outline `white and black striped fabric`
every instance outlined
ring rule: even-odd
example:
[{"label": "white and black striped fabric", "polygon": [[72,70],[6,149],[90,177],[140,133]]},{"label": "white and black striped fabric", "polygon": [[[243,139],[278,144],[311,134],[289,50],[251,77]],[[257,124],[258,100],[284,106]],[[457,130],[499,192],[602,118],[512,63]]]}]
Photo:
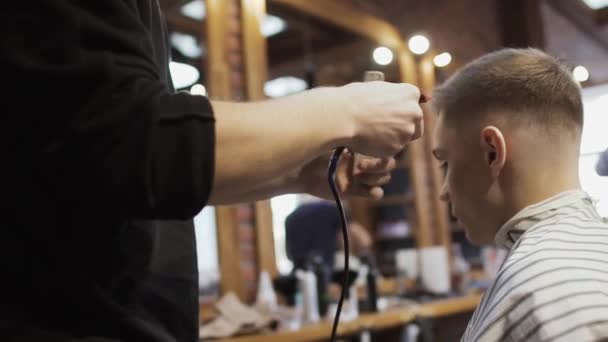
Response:
[{"label": "white and black striped fabric", "polygon": [[510,250],[492,285],[486,291],[467,328],[461,341],[565,341],[569,342],[588,341],[608,341],[608,224],[599,215],[591,198],[584,191],[574,190],[563,193],[522,210],[502,227],[496,235],[496,244]]}]

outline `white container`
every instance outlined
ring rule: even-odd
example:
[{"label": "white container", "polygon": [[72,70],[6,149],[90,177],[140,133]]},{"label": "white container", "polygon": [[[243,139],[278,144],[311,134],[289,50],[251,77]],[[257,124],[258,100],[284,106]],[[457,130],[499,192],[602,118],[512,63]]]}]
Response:
[{"label": "white container", "polygon": [[450,292],[451,288],[450,275],[449,260],[447,250],[442,246],[434,246],[420,249],[421,273],[421,278],[424,288],[433,293],[438,294],[446,294]]},{"label": "white container", "polygon": [[261,271],[259,279],[255,306],[266,312],[271,313],[277,311],[277,299],[276,294],[273,287],[270,275],[267,271]]},{"label": "white container", "polygon": [[295,272],[298,280],[299,289],[301,293],[302,305],[302,319],[304,324],[316,323],[320,320],[318,304],[318,299],[316,277],[312,271],[305,271],[299,270]]},{"label": "white container", "polygon": [[396,267],[398,274],[404,275],[408,278],[414,279],[418,277],[418,267],[419,263],[418,258],[418,251],[412,247],[411,249],[403,249],[397,250],[395,255]]}]

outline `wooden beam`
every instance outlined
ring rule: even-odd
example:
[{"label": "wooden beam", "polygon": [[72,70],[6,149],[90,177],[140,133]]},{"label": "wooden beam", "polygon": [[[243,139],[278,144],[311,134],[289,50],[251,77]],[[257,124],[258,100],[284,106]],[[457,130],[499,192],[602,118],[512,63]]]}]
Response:
[{"label": "wooden beam", "polygon": [[245,65],[247,97],[249,101],[264,99],[264,84],[268,78],[267,51],[267,45],[266,38],[262,35],[261,28],[263,19],[266,15],[266,7],[265,0],[241,0],[242,12],[242,27],[243,41],[245,54],[244,59]]},{"label": "wooden beam", "polygon": [[[445,247],[451,262],[452,240],[451,227],[449,221],[449,216],[447,204],[443,202],[439,198],[444,179],[444,176],[440,170],[438,161],[432,157],[433,133],[435,126],[435,114],[431,112],[429,107],[423,104],[424,116],[425,133],[423,137],[425,144],[426,166],[427,164],[429,169],[428,175],[430,178],[431,196],[430,200],[432,209],[433,227],[436,237],[435,242]],[[433,59],[436,53],[431,51],[421,58],[418,64],[419,84],[422,93],[430,95],[435,87],[436,80]]]},{"label": "wooden beam", "polygon": [[394,48],[399,47],[402,43],[400,35],[398,31],[395,27],[383,20],[353,7],[350,3],[344,0],[271,0],[274,2],[290,6],[307,14],[334,24],[348,30],[362,35],[371,39],[379,44]]},{"label": "wooden beam", "polygon": [[[260,100],[265,98],[264,89],[264,85],[268,77],[267,54],[267,42],[261,31],[261,27],[262,21],[266,14],[266,5],[265,0],[241,0],[242,12],[241,16],[244,50],[246,52],[244,57],[247,99],[250,101]],[[260,201],[255,203],[254,207],[255,213],[255,223],[257,258],[258,269],[268,271],[272,277],[278,274],[274,249],[273,222],[270,201]]]},{"label": "wooden beam", "polygon": [[228,23],[229,14],[227,1],[219,0],[207,0],[206,5],[207,19],[205,22],[207,26],[207,40],[208,52],[207,56],[208,86],[209,97],[218,100],[230,100],[232,96],[230,80],[230,67],[228,61],[228,50],[226,44],[228,36]]},{"label": "wooden beam", "polygon": [[294,29],[294,31],[303,32],[307,30],[312,30],[312,35],[326,33],[323,29],[318,27],[314,21],[319,19],[317,18],[312,18],[308,15],[305,15],[300,11],[290,6],[278,3],[274,1],[267,1],[267,12],[272,15],[276,16],[286,21],[288,26],[288,30]]},{"label": "wooden beam", "polygon": [[[229,15],[228,1],[222,0],[206,0],[208,18],[206,22],[207,26],[209,51],[207,60],[209,76],[207,87],[210,95],[213,99],[231,100],[230,68],[227,57],[228,51],[226,43],[228,32],[227,19]],[[241,258],[239,244],[239,225],[235,206],[217,206],[216,213],[218,250],[221,276],[221,290],[222,294],[233,291],[242,301],[246,295],[241,273]]]},{"label": "wooden beam", "polygon": [[267,271],[273,278],[278,275],[278,271],[275,253],[273,223],[272,211],[269,200],[256,202],[254,207],[255,213],[255,223],[257,258],[258,269],[261,271]]},{"label": "wooden beam", "polygon": [[236,207],[232,206],[218,206],[216,209],[216,219],[218,246],[218,255],[220,274],[220,279],[221,293],[225,294],[229,292],[234,292],[239,298],[243,299],[245,295],[245,291],[241,277],[241,258],[239,245],[238,224],[236,211]]},{"label": "wooden beam", "polygon": [[[427,179],[427,171],[424,139],[420,139],[409,144],[406,152],[409,157],[410,175],[414,195],[416,218],[415,233],[417,248],[432,246],[434,243],[433,233],[430,220],[430,216],[432,212],[429,201],[430,195]],[[418,84],[418,78],[415,59],[407,49],[405,45],[401,44],[397,54],[400,70],[402,82],[414,84]]]}]

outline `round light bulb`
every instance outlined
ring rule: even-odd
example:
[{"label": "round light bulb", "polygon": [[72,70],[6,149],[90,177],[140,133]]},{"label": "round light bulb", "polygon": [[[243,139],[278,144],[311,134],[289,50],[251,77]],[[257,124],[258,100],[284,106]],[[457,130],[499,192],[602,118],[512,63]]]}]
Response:
[{"label": "round light bulb", "polygon": [[584,82],[588,80],[590,75],[589,76],[589,71],[583,66],[578,66],[574,67],[573,73],[574,79],[579,82]]},{"label": "round light bulb", "polygon": [[412,37],[411,37],[408,43],[408,46],[411,52],[415,54],[419,55],[423,54],[427,52],[430,46],[430,42],[429,41],[425,36],[421,35],[416,35]]},{"label": "round light bulb", "polygon": [[374,50],[373,55],[374,60],[377,64],[382,65],[387,65],[391,63],[393,59],[393,54],[391,50],[385,47],[379,47]]},{"label": "round light bulb", "polygon": [[194,95],[206,96],[207,94],[206,88],[201,84],[196,84],[191,87],[190,92],[193,96]]},{"label": "round light bulb", "polygon": [[444,52],[434,57],[433,61],[436,67],[444,67],[450,64],[452,58],[450,54],[446,52]]}]

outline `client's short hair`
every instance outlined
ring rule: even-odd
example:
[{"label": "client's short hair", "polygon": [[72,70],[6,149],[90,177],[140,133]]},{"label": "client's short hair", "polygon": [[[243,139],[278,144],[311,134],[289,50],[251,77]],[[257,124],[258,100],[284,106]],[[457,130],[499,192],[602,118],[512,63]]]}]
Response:
[{"label": "client's short hair", "polygon": [[454,126],[484,118],[490,114],[504,113],[500,119],[510,124],[536,127],[552,135],[566,130],[580,134],[583,122],[583,110],[579,83],[575,81],[569,68],[555,58],[539,50],[530,48],[524,49],[505,48],[485,55],[471,62],[436,89],[433,97],[435,109],[443,116],[447,126]]}]

